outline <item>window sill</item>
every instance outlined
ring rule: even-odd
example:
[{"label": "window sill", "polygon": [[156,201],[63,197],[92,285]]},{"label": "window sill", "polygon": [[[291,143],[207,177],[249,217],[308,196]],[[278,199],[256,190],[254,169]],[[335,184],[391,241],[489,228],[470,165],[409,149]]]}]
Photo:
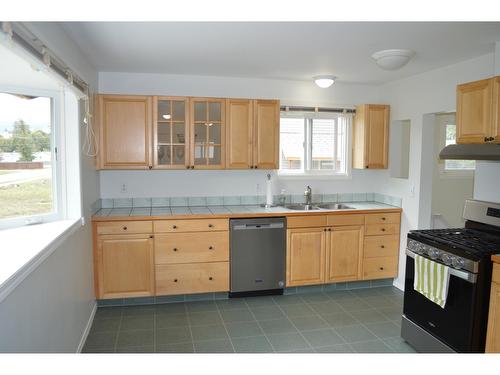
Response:
[{"label": "window sill", "polygon": [[81,219],[73,219],[69,220],[64,220],[43,224],[22,227],[0,231],[0,239],[3,251],[0,252],[0,302],[4,299],[33,271],[51,254],[56,250],[60,243],[82,226]]},{"label": "window sill", "polygon": [[315,174],[314,173],[308,174],[295,174],[279,173],[278,171],[277,175],[278,179],[285,179],[283,180],[289,179],[291,180],[296,179],[301,180],[299,179],[324,180],[345,180],[352,179],[352,174],[319,174],[321,173]]}]

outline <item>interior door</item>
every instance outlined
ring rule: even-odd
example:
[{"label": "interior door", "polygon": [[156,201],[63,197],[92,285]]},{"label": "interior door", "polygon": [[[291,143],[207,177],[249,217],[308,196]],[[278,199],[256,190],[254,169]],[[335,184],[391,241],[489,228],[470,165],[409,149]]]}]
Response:
[{"label": "interior door", "polygon": [[325,277],[324,273],[325,269],[325,228],[308,228],[304,229],[291,229],[287,231],[287,270],[286,274],[287,282],[287,286],[294,286],[320,284],[324,282]]},{"label": "interior door", "polygon": [[328,229],[327,252],[327,265],[326,278],[327,282],[337,282],[341,281],[358,280],[361,278],[363,239],[363,226],[341,226]]}]

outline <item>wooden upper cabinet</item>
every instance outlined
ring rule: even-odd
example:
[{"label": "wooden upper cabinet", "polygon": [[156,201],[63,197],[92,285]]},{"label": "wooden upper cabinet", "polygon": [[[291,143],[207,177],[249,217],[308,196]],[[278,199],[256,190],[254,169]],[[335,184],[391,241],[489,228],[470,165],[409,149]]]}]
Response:
[{"label": "wooden upper cabinet", "polygon": [[225,99],[211,98],[190,98],[190,154],[191,159],[190,164],[191,169],[223,169],[225,166]]},{"label": "wooden upper cabinet", "polygon": [[456,139],[457,143],[463,143],[467,144],[474,143],[482,143],[489,142],[492,133],[493,123],[493,112],[492,108],[494,79],[487,79],[463,84],[457,86],[457,135]]},{"label": "wooden upper cabinet", "polygon": [[152,167],[151,150],[152,106],[152,97],[144,96],[102,95],[97,95],[97,121],[99,125],[99,153],[97,163],[98,168],[103,169],[148,169]]},{"label": "wooden upper cabinet", "polygon": [[286,282],[286,286],[294,286],[320,284],[324,282],[325,278],[324,272],[325,270],[325,238],[326,233],[324,228],[308,228],[304,229],[292,229],[287,231]]},{"label": "wooden upper cabinet", "polygon": [[153,239],[147,234],[138,234],[136,235],[114,235],[98,236],[97,241],[97,281],[96,290],[97,298],[116,298],[150,296],[154,296],[154,266]]},{"label": "wooden upper cabinet", "polygon": [[279,100],[258,100],[236,99],[226,99],[226,118],[227,122],[226,139],[227,144],[226,163],[226,168],[233,169],[246,169],[248,168],[273,169],[279,168]]},{"label": "wooden upper cabinet", "polygon": [[494,138],[493,142],[500,143],[500,76],[498,76],[493,79],[493,120],[491,136]]},{"label": "wooden upper cabinet", "polygon": [[226,157],[226,168],[233,169],[245,169],[253,166],[253,105],[252,100],[244,99],[226,99],[226,119],[227,123],[226,134],[226,142],[227,146]]},{"label": "wooden upper cabinet", "polygon": [[254,100],[254,131],[253,154],[253,160],[254,168],[265,169],[279,169],[279,137],[280,109],[278,100]]},{"label": "wooden upper cabinet", "polygon": [[188,98],[182,97],[167,97],[155,96],[153,99],[153,165],[155,169],[184,169],[189,166],[190,160],[189,115],[189,103]]},{"label": "wooden upper cabinet", "polygon": [[326,282],[335,282],[355,280],[361,279],[363,240],[363,226],[344,226],[329,228],[328,232],[326,262],[327,266],[326,275]]},{"label": "wooden upper cabinet", "polygon": [[389,131],[389,105],[365,104],[356,107],[356,115],[354,119],[353,138],[353,167],[360,169],[368,168],[373,169],[386,169],[388,165]]}]

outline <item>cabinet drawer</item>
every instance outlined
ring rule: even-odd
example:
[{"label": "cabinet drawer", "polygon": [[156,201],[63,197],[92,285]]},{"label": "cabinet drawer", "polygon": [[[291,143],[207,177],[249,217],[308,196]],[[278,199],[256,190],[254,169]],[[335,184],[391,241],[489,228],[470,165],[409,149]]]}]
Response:
[{"label": "cabinet drawer", "polygon": [[355,214],[353,215],[345,215],[341,214],[343,215],[331,215],[327,217],[327,224],[328,226],[333,225],[363,225],[364,223],[364,215]]},{"label": "cabinet drawer", "polygon": [[220,292],[229,290],[229,262],[215,262],[213,263],[200,263],[167,265],[158,265],[155,267],[156,271],[156,295],[162,295],[189,294],[193,293]]},{"label": "cabinet drawer", "polygon": [[492,281],[500,284],[500,264],[496,264],[496,262],[493,266]]},{"label": "cabinet drawer", "polygon": [[97,235],[108,234],[119,234],[121,233],[126,234],[130,234],[151,233],[153,228],[152,225],[152,221],[116,221],[112,222],[101,222],[96,224],[97,228]]},{"label": "cabinet drawer", "polygon": [[379,257],[375,258],[368,258],[363,260],[363,279],[367,280],[371,279],[388,278],[397,276],[398,270],[398,257]]},{"label": "cabinet drawer", "polygon": [[380,235],[399,234],[400,226],[399,224],[371,224],[365,226],[365,235],[368,236]]},{"label": "cabinet drawer", "polygon": [[197,233],[181,233],[161,234],[155,235],[155,264],[169,264],[199,262],[229,261],[229,232],[199,232]]},{"label": "cabinet drawer", "polygon": [[366,238],[364,242],[364,258],[382,257],[393,256],[397,256],[399,248],[399,235],[384,235],[380,236],[371,236]]},{"label": "cabinet drawer", "polygon": [[315,227],[326,226],[326,216],[295,216],[293,217],[287,217],[287,228],[300,228]]},{"label": "cabinet drawer", "polygon": [[154,222],[154,232],[159,233],[192,232],[223,231],[227,231],[229,227],[227,219],[188,219],[184,220],[163,220]]},{"label": "cabinet drawer", "polygon": [[376,214],[369,214],[365,215],[365,224],[378,224],[399,223],[400,221],[400,214],[398,213],[378,213]]}]

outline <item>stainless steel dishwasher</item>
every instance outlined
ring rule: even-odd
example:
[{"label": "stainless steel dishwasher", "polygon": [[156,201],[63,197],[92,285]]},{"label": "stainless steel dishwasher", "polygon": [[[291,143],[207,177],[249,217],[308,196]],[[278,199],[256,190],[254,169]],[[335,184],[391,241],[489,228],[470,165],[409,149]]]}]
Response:
[{"label": "stainless steel dishwasher", "polygon": [[285,283],[286,230],[286,219],[282,217],[272,217],[268,218],[230,219],[230,280],[230,297],[257,295],[282,294]]}]

